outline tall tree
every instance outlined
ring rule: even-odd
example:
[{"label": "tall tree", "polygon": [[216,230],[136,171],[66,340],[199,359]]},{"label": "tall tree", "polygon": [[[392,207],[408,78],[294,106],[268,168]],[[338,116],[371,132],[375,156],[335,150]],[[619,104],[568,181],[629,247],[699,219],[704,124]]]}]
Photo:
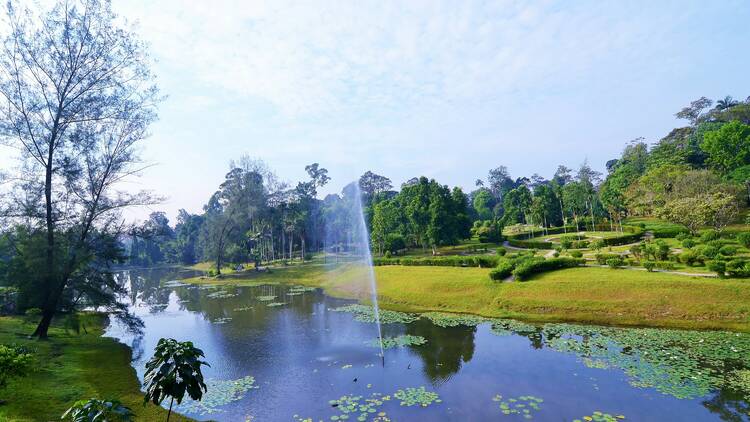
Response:
[{"label": "tall tree", "polygon": [[154,107],[159,94],[152,82],[145,47],[132,33],[116,24],[117,18],[106,1],[90,0],[80,2],[72,0],[58,3],[46,13],[35,14],[13,1],[7,3],[7,21],[11,24],[0,55],[0,133],[3,141],[18,148],[23,156],[26,183],[16,187],[20,193],[37,197],[43,207],[21,210],[11,210],[10,215],[23,215],[34,228],[44,232],[46,257],[39,270],[43,275],[42,318],[34,334],[44,339],[72,278],[89,271],[97,271],[88,265],[97,252],[94,244],[118,231],[118,211],[128,206],[154,202],[146,193],[130,194],[116,191],[117,184],[139,170],[135,144],[146,137],[149,124],[156,118]]}]

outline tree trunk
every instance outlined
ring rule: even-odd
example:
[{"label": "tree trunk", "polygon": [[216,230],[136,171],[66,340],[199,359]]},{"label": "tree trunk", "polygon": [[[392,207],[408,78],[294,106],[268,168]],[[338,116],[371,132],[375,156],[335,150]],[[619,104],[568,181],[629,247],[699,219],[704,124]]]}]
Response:
[{"label": "tree trunk", "polygon": [[173,404],[174,400],[174,397],[172,397],[170,402],[170,406],[168,412],[167,418],[167,422],[169,422],[169,421],[171,414]]}]

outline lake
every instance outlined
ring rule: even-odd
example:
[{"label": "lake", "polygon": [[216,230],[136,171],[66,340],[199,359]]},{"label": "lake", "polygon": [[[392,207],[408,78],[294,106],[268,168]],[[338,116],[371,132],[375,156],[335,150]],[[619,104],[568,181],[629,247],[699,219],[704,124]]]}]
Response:
[{"label": "lake", "polygon": [[433,313],[422,315],[384,311],[382,328],[387,347],[382,357],[371,308],[326,295],[321,289],[305,288],[292,284],[227,287],[185,285],[174,280],[194,275],[192,271],[157,269],[124,272],[121,277],[130,287],[129,304],[146,325],[142,335],[132,335],[114,321],[105,333],[133,347],[133,365],[142,381],[145,364],[161,336],[192,341],[205,352],[210,367],[203,369],[210,388],[201,403],[183,402],[176,410],[200,420],[235,421],[414,421],[481,421],[485,420],[582,421],[745,421],[750,419],[750,335],[741,333],[619,328],[561,324],[534,325],[515,321]]}]

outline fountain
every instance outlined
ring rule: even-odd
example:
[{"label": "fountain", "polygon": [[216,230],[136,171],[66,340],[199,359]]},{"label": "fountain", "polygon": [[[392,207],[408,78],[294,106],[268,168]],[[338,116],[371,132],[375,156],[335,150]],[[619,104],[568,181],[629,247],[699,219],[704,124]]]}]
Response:
[{"label": "fountain", "polygon": [[[367,297],[368,293],[373,307],[373,311],[380,347],[380,354],[383,366],[385,362],[382,333],[377,295],[377,289],[375,276],[373,268],[369,234],[365,220],[361,191],[357,182],[353,182],[344,189],[343,207],[339,213],[329,217],[326,225],[327,229],[327,253],[335,254],[334,263],[345,262],[349,276],[352,289],[358,297]],[[344,256],[342,257],[342,248]]]}]

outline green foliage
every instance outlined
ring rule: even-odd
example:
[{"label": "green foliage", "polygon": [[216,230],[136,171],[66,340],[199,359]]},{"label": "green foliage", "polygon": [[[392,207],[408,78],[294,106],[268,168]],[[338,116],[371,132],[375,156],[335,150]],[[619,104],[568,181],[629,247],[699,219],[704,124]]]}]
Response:
[{"label": "green foliage", "polygon": [[709,261],[707,264],[708,269],[712,271],[717,273],[717,274],[720,278],[724,278],[726,274],[726,265],[724,261],[718,260],[712,260],[714,261]]},{"label": "green foliage", "polygon": [[204,357],[203,351],[193,346],[193,342],[178,342],[173,339],[167,339],[161,338],[158,343],[153,356],[146,364],[146,370],[144,376],[145,393],[144,402],[150,401],[159,406],[165,398],[169,397],[181,404],[186,392],[191,399],[200,400],[207,388],[203,378],[201,367],[209,364],[200,359]]},{"label": "green foliage", "polygon": [[656,266],[656,263],[653,261],[645,261],[644,263],[643,261],[643,266],[648,272],[652,272]]},{"label": "green foliage", "polygon": [[607,265],[607,261],[613,259],[618,258],[621,256],[618,254],[609,254],[599,253],[601,254],[596,254],[595,257],[596,262],[600,265]]},{"label": "green foliage", "polygon": [[94,398],[91,399],[78,401],[62,415],[61,419],[65,421],[74,422],[128,422],[134,420],[135,415],[132,410],[116,400],[102,400]]},{"label": "green foliage", "polygon": [[[384,349],[396,348],[408,346],[419,346],[427,343],[427,341],[424,337],[420,336],[410,335],[402,335],[395,337],[384,337],[382,340],[382,345]],[[366,343],[372,347],[380,347],[381,341],[378,339],[374,339]]]},{"label": "green foliage", "polygon": [[564,268],[570,268],[585,265],[585,260],[565,257],[557,257],[559,258],[542,259],[544,258],[526,260],[516,266],[512,273],[515,279],[521,281],[529,279],[532,275]]},{"label": "green foliage", "polygon": [[613,257],[606,260],[606,265],[607,265],[611,268],[620,268],[624,265],[624,261],[622,257],[618,255],[618,256]]},{"label": "green foliage", "polygon": [[682,240],[681,244],[684,248],[688,248],[688,249],[692,248],[697,245],[697,244],[694,239],[690,238],[685,238],[687,239]]},{"label": "green foliage", "polygon": [[700,262],[700,258],[698,254],[697,253],[693,251],[688,250],[683,252],[679,255],[679,261],[689,266],[693,266],[695,264]]},{"label": "green foliage", "polygon": [[526,396],[503,398],[503,396],[499,394],[492,398],[492,401],[497,402],[501,411],[505,415],[521,415],[526,419],[532,419],[532,413],[539,411],[544,400],[540,398],[532,396]]},{"label": "green foliage", "polygon": [[656,268],[662,270],[668,271],[672,271],[676,268],[674,263],[670,261],[657,261],[656,264]]},{"label": "green foliage", "polygon": [[222,380],[210,379],[206,381],[207,389],[201,400],[188,400],[177,408],[181,411],[203,415],[221,412],[221,407],[226,405],[243,399],[248,391],[259,388],[256,384],[254,376],[247,376],[242,378],[230,380]]},{"label": "green foliage", "polygon": [[483,255],[475,256],[447,256],[416,258],[407,257],[377,258],[373,258],[373,265],[377,266],[386,265],[423,266],[440,266],[463,267],[477,267],[488,268],[496,266],[501,257],[497,256]]},{"label": "green foliage", "polygon": [[0,389],[6,387],[8,381],[12,378],[27,376],[32,369],[33,359],[33,355],[24,348],[12,345],[0,345]]},{"label": "green foliage", "polygon": [[750,248],[750,232],[742,232],[737,234],[736,238],[739,243],[743,246],[747,248]]},{"label": "green foliage", "polygon": [[442,401],[437,393],[427,391],[423,386],[418,388],[408,388],[401,390],[401,389],[394,393],[394,398],[401,400],[401,406],[417,406],[426,407],[434,403],[441,403]]},{"label": "green foliage", "polygon": [[496,254],[501,257],[506,255],[507,253],[507,249],[504,247],[498,247],[496,250]]},{"label": "green foliage", "polygon": [[582,258],[583,256],[583,252],[581,251],[575,250],[570,252],[571,257],[576,258]]},{"label": "green foliage", "polygon": [[733,121],[723,125],[717,130],[706,132],[700,145],[702,150],[708,154],[708,164],[724,173],[727,173],[744,165],[750,164],[750,126],[737,121]]},{"label": "green foliage", "polygon": [[729,245],[724,245],[726,246],[722,246],[719,250],[719,253],[724,256],[732,256],[736,254],[737,252],[737,247]]},{"label": "green foliage", "polygon": [[721,238],[721,234],[719,231],[715,230],[707,230],[701,234],[700,239],[701,243],[707,243],[711,241],[719,240]]}]

